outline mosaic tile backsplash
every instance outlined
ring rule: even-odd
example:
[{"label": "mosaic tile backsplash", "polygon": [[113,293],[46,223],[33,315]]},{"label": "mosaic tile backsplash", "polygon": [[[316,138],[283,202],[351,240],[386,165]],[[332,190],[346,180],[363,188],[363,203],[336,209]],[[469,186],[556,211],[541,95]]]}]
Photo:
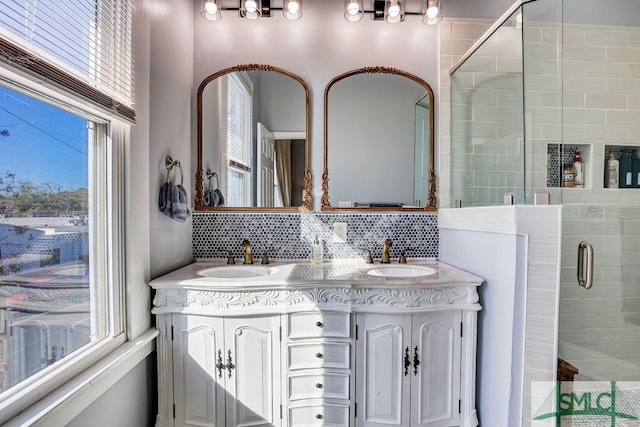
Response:
[{"label": "mosaic tile backsplash", "polygon": [[[270,259],[308,259],[310,255],[310,248],[315,236],[324,241],[324,259],[330,259],[362,257],[365,253],[361,248],[368,248],[374,258],[381,258],[383,242],[388,237],[394,242],[390,252],[392,258],[397,258],[402,249],[413,249],[406,252],[407,258],[438,258],[439,236],[437,224],[437,214],[427,213],[367,214],[282,213],[193,213],[193,257],[197,259],[216,258],[225,258],[227,249],[232,250],[235,258],[241,258],[244,254],[240,244],[243,239],[248,239],[251,243],[255,260],[259,261],[267,248],[276,248]],[[347,243],[333,243],[333,222],[347,222]]]}]

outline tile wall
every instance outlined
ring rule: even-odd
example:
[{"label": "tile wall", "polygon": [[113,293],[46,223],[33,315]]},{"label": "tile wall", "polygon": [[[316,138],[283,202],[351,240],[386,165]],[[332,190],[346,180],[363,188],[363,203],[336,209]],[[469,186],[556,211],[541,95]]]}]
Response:
[{"label": "tile wall", "polygon": [[[368,248],[374,258],[380,258],[384,239],[392,238],[393,244],[390,254],[394,258],[398,257],[402,249],[412,249],[407,252],[407,257],[434,258],[438,257],[439,237],[437,222],[437,214],[427,213],[367,214],[283,213],[193,213],[193,257],[197,259],[208,258],[222,258],[227,255],[219,249],[230,249],[238,259],[244,254],[240,244],[243,239],[248,239],[251,243],[255,256],[262,256],[266,248],[276,248],[272,259],[308,259],[310,255],[310,246],[316,235],[324,242],[324,259],[363,257],[365,252],[358,248]],[[333,243],[333,226],[333,222],[347,222],[347,243]]]},{"label": "tile wall", "polygon": [[486,31],[493,24],[494,20],[478,19],[455,19],[445,18],[440,24],[440,64],[439,129],[438,154],[439,152],[438,182],[439,188],[438,195],[441,208],[452,207],[451,190],[451,163],[452,159],[451,136],[451,96],[450,91],[451,85],[450,70],[458,61]]}]

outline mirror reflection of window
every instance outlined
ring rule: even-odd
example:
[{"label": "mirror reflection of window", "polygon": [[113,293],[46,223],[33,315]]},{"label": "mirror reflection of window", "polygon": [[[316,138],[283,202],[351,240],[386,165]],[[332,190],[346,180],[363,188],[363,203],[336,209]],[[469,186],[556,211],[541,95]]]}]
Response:
[{"label": "mirror reflection of window", "polygon": [[227,164],[227,172],[228,206],[249,206],[251,202],[251,166],[252,156],[251,143],[252,121],[252,105],[253,89],[250,80],[243,78],[237,73],[228,75],[227,94],[227,134],[225,140]]}]

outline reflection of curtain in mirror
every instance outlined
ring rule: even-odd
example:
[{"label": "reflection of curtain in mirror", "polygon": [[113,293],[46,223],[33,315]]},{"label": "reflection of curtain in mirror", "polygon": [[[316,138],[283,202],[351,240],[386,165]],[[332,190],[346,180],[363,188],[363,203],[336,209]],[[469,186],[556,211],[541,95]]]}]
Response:
[{"label": "reflection of curtain in mirror", "polygon": [[275,143],[276,163],[275,161],[278,185],[282,199],[283,207],[290,207],[291,205],[292,170],[291,165],[291,140],[276,140]]}]

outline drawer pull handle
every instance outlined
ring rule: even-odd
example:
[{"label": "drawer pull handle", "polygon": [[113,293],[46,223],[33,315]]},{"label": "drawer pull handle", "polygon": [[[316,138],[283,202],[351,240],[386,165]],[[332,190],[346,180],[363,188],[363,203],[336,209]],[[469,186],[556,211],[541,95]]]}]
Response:
[{"label": "drawer pull handle", "polygon": [[319,383],[317,383],[316,386],[316,388],[321,389],[323,388],[323,384]]},{"label": "drawer pull handle", "polygon": [[319,320],[317,323],[316,321],[316,326],[320,328],[321,328],[325,325],[321,322]]},{"label": "drawer pull handle", "polygon": [[315,418],[320,420],[324,418],[322,414],[318,414],[315,416],[317,417]]},{"label": "drawer pull handle", "polygon": [[322,353],[316,353],[316,356],[318,359],[322,359],[324,357]]}]

